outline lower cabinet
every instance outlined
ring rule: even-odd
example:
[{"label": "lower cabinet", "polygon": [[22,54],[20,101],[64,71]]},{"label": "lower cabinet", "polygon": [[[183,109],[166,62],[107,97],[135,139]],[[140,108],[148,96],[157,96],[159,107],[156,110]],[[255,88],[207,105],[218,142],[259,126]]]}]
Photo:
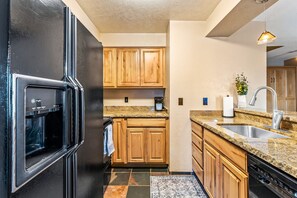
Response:
[{"label": "lower cabinet", "polygon": [[143,128],[130,128],[132,129],[127,129],[128,142],[127,143],[128,158],[128,162],[133,162],[131,163],[140,162],[145,162],[145,129]]},{"label": "lower cabinet", "polygon": [[247,174],[243,172],[231,163],[229,160],[222,156],[220,156],[221,162],[220,162],[221,182],[222,180],[221,187],[221,194],[223,198],[244,198],[248,197],[247,192],[248,182],[248,178]]},{"label": "lower cabinet", "polygon": [[219,197],[219,166],[220,154],[211,146],[206,143],[204,145],[204,187],[209,196],[209,197],[213,198],[214,197]]},{"label": "lower cabinet", "polygon": [[119,164],[136,163],[140,163],[167,164],[167,143],[166,138],[168,137],[167,130],[167,124],[168,120],[162,119],[143,119],[129,118],[127,119],[114,119],[113,130],[113,138],[115,147],[115,151],[113,155],[113,163]]},{"label": "lower cabinet", "polygon": [[115,148],[115,152],[112,155],[112,159],[113,163],[127,163],[127,159],[126,148],[127,147],[126,140],[127,139],[126,134],[126,120],[124,119],[113,119],[113,140]]},{"label": "lower cabinet", "polygon": [[166,152],[165,154],[166,149],[165,145],[166,141],[166,132],[165,128],[149,128],[146,130],[147,134],[147,162],[152,163],[165,163],[166,161]]},{"label": "lower cabinet", "polygon": [[[192,146],[192,165],[195,173],[203,185],[210,198],[248,198],[248,184],[247,161],[247,155],[245,151],[203,127],[193,122],[192,123]],[[199,158],[203,155],[203,160]]]},{"label": "lower cabinet", "polygon": [[127,145],[128,151],[128,162],[133,163],[141,162],[154,163],[165,163],[165,129],[163,128],[129,128],[127,129],[128,141]]}]

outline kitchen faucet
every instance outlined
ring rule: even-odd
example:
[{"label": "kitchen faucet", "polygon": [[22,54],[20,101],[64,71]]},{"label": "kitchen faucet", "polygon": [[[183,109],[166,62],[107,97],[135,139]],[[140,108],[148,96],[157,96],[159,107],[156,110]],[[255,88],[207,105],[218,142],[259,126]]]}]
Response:
[{"label": "kitchen faucet", "polygon": [[280,129],[280,123],[283,117],[283,112],[278,110],[277,103],[277,94],[273,88],[267,86],[264,86],[257,88],[254,94],[249,103],[249,105],[254,106],[256,101],[257,97],[256,97],[259,91],[265,89],[269,90],[272,94],[273,100],[273,110],[272,125],[272,129]]}]

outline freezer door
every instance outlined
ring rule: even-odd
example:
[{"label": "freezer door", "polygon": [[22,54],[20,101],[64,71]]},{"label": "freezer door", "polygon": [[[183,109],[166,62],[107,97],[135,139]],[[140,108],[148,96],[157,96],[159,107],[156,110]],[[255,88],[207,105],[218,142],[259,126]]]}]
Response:
[{"label": "freezer door", "polygon": [[10,28],[11,73],[15,73],[52,79],[59,80],[63,79],[64,75],[64,45],[65,41],[64,36],[64,8],[65,6],[61,0],[10,0],[10,15],[11,19]]}]

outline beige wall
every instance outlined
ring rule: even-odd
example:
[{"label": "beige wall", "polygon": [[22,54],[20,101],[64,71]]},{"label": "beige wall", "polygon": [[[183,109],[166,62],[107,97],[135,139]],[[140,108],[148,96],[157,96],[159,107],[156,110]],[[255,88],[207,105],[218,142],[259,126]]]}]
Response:
[{"label": "beige wall", "polygon": [[[164,89],[144,89],[112,90],[104,89],[104,106],[154,106],[154,97],[160,96],[164,96]],[[104,47],[166,47],[166,33],[101,33],[102,42]],[[124,102],[124,97],[129,97],[129,102],[127,103]]]},{"label": "beige wall", "polygon": [[[228,94],[235,96],[234,81],[234,74],[244,72],[247,76],[250,83],[250,90],[247,98],[249,99],[254,89],[259,86],[266,84],[266,57],[265,46],[258,46],[256,43],[257,39],[264,27],[262,23],[254,22],[248,24],[229,38],[207,38],[203,36],[207,27],[205,22],[170,21],[169,32],[170,36],[168,46],[170,46],[170,146],[170,171],[191,171],[191,131],[190,126],[189,111],[196,109],[204,110],[222,109],[222,97]],[[257,101],[257,107],[265,108],[265,93],[261,93]],[[209,97],[209,106],[203,106],[202,102],[203,97]],[[184,97],[184,106],[178,106],[177,102],[179,97]]]},{"label": "beige wall", "polygon": [[150,47],[152,46],[159,47],[157,46],[164,47],[166,46],[166,34],[164,33],[103,33],[101,34],[102,38],[102,42],[104,47],[129,47],[133,46]]},{"label": "beige wall", "polygon": [[81,8],[77,1],[73,0],[63,0],[64,3],[69,7],[71,11],[78,19],[98,40],[99,41],[101,41],[100,34],[99,30],[96,27],[86,14]]}]

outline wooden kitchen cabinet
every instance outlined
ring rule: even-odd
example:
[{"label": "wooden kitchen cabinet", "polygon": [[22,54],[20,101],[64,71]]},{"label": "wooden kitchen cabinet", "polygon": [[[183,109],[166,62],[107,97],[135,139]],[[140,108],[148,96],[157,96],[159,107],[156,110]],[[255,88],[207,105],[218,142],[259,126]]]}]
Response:
[{"label": "wooden kitchen cabinet", "polygon": [[140,86],[140,78],[139,49],[135,48],[121,48],[117,49],[117,51],[118,55],[117,60],[117,86],[120,87],[135,87]]},{"label": "wooden kitchen cabinet", "polygon": [[246,152],[208,130],[204,129],[204,186],[206,191],[210,197],[219,198],[247,198],[248,194],[248,184],[247,161],[247,156]]},{"label": "wooden kitchen cabinet", "polygon": [[112,159],[113,163],[127,163],[127,155],[126,150],[127,152],[126,146],[127,148],[126,139],[126,120],[124,119],[113,119],[113,140],[115,148],[115,152],[112,155]]},{"label": "wooden kitchen cabinet", "polygon": [[146,131],[148,137],[147,138],[147,162],[152,163],[164,163],[166,160],[165,149],[166,151],[165,144],[165,140],[166,136],[165,132],[166,132],[165,128],[147,128]]},{"label": "wooden kitchen cabinet", "polygon": [[107,88],[142,88],[140,87],[149,88],[161,88],[165,87],[165,48],[104,48],[104,54],[103,61],[104,59],[103,69],[104,87]]},{"label": "wooden kitchen cabinet", "polygon": [[204,145],[204,186],[205,190],[211,198],[219,197],[219,164],[220,154],[213,147],[206,143]]},{"label": "wooden kitchen cabinet", "polygon": [[146,134],[145,129],[141,128],[128,128],[127,131],[128,140],[127,144],[128,158],[128,162],[134,163],[135,162],[140,162],[144,163],[145,161],[145,139]]},{"label": "wooden kitchen cabinet", "polygon": [[192,134],[192,167],[194,172],[197,176],[202,184],[204,183],[204,179],[203,178],[204,174],[203,171],[204,167],[203,160],[203,128],[199,125],[194,122],[191,122]]},{"label": "wooden kitchen cabinet", "polygon": [[104,87],[116,87],[116,73],[117,57],[116,48],[104,48],[103,51],[103,83]]},{"label": "wooden kitchen cabinet", "polygon": [[[267,86],[269,86],[273,88],[276,92],[277,93],[277,97],[278,109],[286,111],[296,111],[296,102],[297,104],[296,95],[296,67],[287,67],[283,66],[281,67],[268,67],[267,70]],[[272,98],[271,94],[268,90],[267,93],[267,108],[268,110],[272,110]]]},{"label": "wooden kitchen cabinet", "polygon": [[164,72],[164,56],[163,58],[164,49],[160,48],[156,48],[154,49],[141,49],[141,86],[146,87],[162,87],[164,84],[164,78],[163,80]]},{"label": "wooden kitchen cabinet", "polygon": [[229,160],[222,156],[220,156],[220,177],[221,182],[220,193],[222,198],[246,198],[248,197],[247,193],[248,183],[248,178],[247,174],[242,171],[233,164]]},{"label": "wooden kitchen cabinet", "polygon": [[113,163],[118,165],[130,163],[131,164],[135,163],[146,164],[164,164],[168,163],[168,151],[169,149],[168,142],[169,135],[167,131],[168,119],[162,118],[129,118],[127,119],[114,119],[113,130],[114,139],[115,151],[113,155]]}]

